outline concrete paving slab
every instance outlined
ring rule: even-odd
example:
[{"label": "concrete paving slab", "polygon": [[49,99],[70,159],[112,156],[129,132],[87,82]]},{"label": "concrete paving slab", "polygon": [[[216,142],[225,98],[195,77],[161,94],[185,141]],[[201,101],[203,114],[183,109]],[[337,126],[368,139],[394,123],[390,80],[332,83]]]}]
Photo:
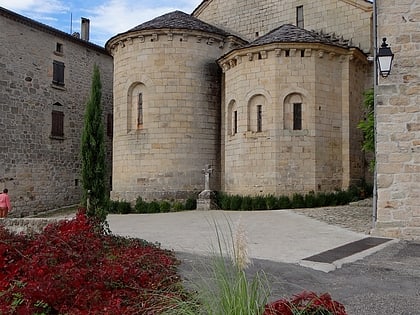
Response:
[{"label": "concrete paving slab", "polygon": [[[248,244],[248,253],[251,258],[263,259],[278,262],[300,264],[303,259],[367,237],[367,235],[324,223],[287,210],[253,211],[196,211],[175,212],[174,213],[113,215],[108,216],[109,227],[114,234],[145,239],[150,242],[159,242],[162,248],[199,255],[208,255],[214,253],[214,249],[218,243],[216,229],[218,229],[228,243],[232,240],[231,234],[236,230],[239,223],[244,227]],[[319,269],[328,272],[340,266],[331,261],[326,268]],[[355,259],[359,259],[364,256],[359,253]],[[316,268],[319,264],[312,266],[309,262],[309,267]],[[369,253],[373,252],[371,247]]]}]

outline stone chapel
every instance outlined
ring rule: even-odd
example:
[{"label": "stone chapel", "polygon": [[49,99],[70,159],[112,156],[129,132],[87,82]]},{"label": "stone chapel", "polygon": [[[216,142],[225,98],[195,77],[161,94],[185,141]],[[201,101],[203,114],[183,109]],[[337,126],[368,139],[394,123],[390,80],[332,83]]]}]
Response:
[{"label": "stone chapel", "polygon": [[108,40],[105,48],[113,56],[114,64],[113,94],[114,98],[113,169],[111,198],[132,201],[140,196],[146,200],[187,198],[204,190],[202,169],[209,164],[214,170],[211,177],[211,189],[233,194],[249,195],[270,194],[280,195],[345,189],[367,176],[367,165],[361,146],[363,136],[357,125],[364,115],[363,93],[373,85],[373,64],[368,58],[372,53],[372,3],[364,0],[323,0],[319,1],[295,0],[276,1],[272,0],[204,0],[191,15],[179,11],[171,12],[139,25]]}]

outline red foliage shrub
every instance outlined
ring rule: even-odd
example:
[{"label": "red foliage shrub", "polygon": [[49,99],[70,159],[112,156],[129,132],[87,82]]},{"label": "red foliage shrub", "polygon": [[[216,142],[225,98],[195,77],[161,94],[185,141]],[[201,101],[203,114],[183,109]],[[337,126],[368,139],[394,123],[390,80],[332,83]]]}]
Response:
[{"label": "red foliage shrub", "polygon": [[263,315],[292,315],[296,314],[303,315],[347,315],[345,308],[341,303],[334,301],[328,293],[323,294],[318,296],[316,293],[305,291],[294,296],[289,300],[281,299],[266,305]]},{"label": "red foliage shrub", "polygon": [[154,245],[138,239],[130,239],[101,233],[83,213],[79,213],[75,219],[48,225],[42,233],[31,236],[18,235],[8,232],[4,227],[0,227],[0,314],[157,314],[170,305],[174,298],[184,299],[188,296],[182,289],[176,269],[178,262],[172,252],[161,249]]}]

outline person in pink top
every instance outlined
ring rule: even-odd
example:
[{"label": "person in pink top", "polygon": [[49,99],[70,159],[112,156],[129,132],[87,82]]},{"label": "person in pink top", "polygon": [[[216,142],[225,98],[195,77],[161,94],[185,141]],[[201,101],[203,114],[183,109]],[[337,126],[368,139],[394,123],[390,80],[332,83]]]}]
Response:
[{"label": "person in pink top", "polygon": [[8,189],[6,188],[2,191],[4,192],[0,194],[0,218],[5,218],[10,210],[11,210],[11,206],[10,199],[8,193]]}]

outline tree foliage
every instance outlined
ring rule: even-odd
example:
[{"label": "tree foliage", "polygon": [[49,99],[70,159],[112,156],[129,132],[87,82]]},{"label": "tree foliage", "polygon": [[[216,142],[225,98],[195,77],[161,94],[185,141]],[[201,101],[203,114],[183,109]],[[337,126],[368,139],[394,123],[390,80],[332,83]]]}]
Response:
[{"label": "tree foliage", "polygon": [[104,136],[104,127],[102,117],[101,100],[102,90],[99,68],[95,65],[93,71],[91,90],[90,97],[86,106],[84,120],[84,127],[82,135],[82,143],[81,147],[82,163],[83,204],[86,205],[89,196],[89,203],[87,211],[87,216],[96,218],[104,222],[106,218],[105,206],[107,201],[105,182],[106,168]]},{"label": "tree foliage", "polygon": [[[368,89],[364,94],[364,105],[366,109],[366,115],[364,120],[360,121],[357,127],[363,131],[364,139],[362,146],[362,150],[366,152],[370,152],[375,153],[375,140],[374,117],[374,93],[373,89]],[[375,158],[371,162],[370,168],[373,169],[375,162]]]}]

